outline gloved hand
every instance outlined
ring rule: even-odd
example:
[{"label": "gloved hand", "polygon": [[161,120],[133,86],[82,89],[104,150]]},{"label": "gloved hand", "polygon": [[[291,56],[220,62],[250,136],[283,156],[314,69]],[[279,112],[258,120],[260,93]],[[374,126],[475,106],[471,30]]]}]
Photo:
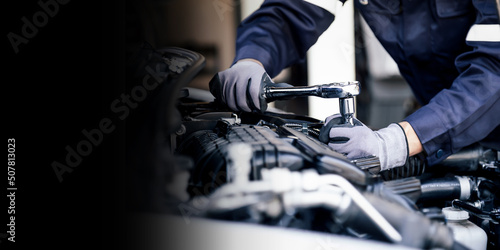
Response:
[{"label": "gloved hand", "polygon": [[263,88],[270,85],[278,87],[290,87],[291,85],[284,83],[275,84],[261,65],[253,61],[244,60],[238,62],[228,69],[218,73],[213,77],[209,84],[211,93],[215,96],[216,100],[226,105],[231,109],[237,111],[244,111],[248,112],[253,111],[259,111],[264,112],[267,108],[267,103],[263,95]]},{"label": "gloved hand", "polygon": [[347,158],[352,159],[371,156],[378,156],[381,164],[381,170],[385,170],[391,168],[405,165],[409,156],[407,139],[403,129],[399,124],[393,123],[387,127],[377,131],[373,131],[358,120],[353,117],[354,126],[350,124],[343,124],[340,114],[336,114],[327,118],[324,125],[321,129],[319,138],[322,142],[326,143],[334,150],[347,156]]}]

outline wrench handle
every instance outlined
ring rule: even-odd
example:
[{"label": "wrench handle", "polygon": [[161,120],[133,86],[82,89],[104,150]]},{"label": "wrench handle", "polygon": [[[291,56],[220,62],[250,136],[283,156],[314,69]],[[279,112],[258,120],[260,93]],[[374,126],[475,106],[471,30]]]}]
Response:
[{"label": "wrench handle", "polygon": [[265,87],[264,92],[265,98],[267,102],[271,102],[277,100],[286,100],[301,96],[321,96],[316,86],[305,86],[303,87]]},{"label": "wrench handle", "polygon": [[358,95],[359,93],[359,82],[355,81],[356,82],[336,83],[327,84],[319,85],[308,86],[292,87],[277,87],[270,85],[266,85],[263,90],[264,96],[267,102],[282,99],[290,99],[295,97],[304,96],[315,96],[323,98],[346,98]]}]

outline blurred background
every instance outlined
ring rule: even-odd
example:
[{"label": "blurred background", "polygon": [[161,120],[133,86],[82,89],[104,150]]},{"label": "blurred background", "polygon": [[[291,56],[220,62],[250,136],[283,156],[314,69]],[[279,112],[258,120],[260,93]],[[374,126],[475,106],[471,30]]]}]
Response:
[{"label": "blurred background", "polygon": [[[307,85],[315,85],[343,81],[360,81],[362,90],[356,101],[357,118],[374,129],[385,127],[390,123],[400,121],[417,107],[411,91],[401,76],[395,63],[384,50],[364,21],[353,7],[352,1],[347,1],[344,5],[339,1],[332,1],[336,8],[336,17],[334,22],[309,51],[306,59],[284,70],[275,78],[275,82],[287,82],[296,86]],[[200,53],[206,57],[206,67],[192,82],[190,87],[208,90],[208,83],[214,74],[231,66],[235,52],[236,31],[238,24],[260,6],[264,0],[155,0],[135,1],[129,0],[126,9],[127,20],[126,27],[127,45],[131,50],[143,42],[147,42],[157,49],[172,46],[189,49]],[[338,112],[338,100],[311,97],[277,102],[272,106],[283,111],[312,117],[323,120],[328,116]]]}]

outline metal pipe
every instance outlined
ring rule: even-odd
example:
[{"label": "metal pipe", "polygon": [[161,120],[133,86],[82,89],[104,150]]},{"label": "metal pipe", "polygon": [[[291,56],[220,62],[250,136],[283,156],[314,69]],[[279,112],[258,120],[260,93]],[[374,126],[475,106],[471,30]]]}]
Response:
[{"label": "metal pipe", "polygon": [[351,198],[354,203],[369,217],[382,232],[387,238],[393,242],[398,243],[402,241],[402,237],[399,233],[366,199],[360,192],[345,179],[343,177],[336,175],[322,175],[320,178],[321,184],[325,184],[336,185],[343,189]]}]

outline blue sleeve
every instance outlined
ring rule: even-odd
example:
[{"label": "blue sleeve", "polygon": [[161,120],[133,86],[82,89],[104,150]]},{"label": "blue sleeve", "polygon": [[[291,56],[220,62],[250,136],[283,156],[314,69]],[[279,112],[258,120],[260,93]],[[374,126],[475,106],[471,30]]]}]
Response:
[{"label": "blue sleeve", "polygon": [[276,76],[281,70],[304,58],[308,49],[315,43],[320,35],[327,29],[334,19],[334,15],[322,8],[302,0],[266,0],[257,11],[243,21],[239,26],[237,31],[236,50],[235,62],[241,59],[250,58],[258,60],[263,64],[268,74],[272,77]]},{"label": "blue sleeve", "polygon": [[[490,138],[498,133],[500,122],[500,41],[497,36],[494,40],[469,39],[465,42],[473,49],[456,57],[455,64],[460,74],[454,81],[451,87],[441,91],[426,105],[405,119],[411,124],[420,140],[427,155],[427,160],[430,165],[434,165],[464,147],[476,142],[486,139],[493,142],[496,146],[500,145],[500,138]],[[494,1],[474,0],[477,16],[474,26],[491,26],[496,33],[496,28],[500,29],[499,20]]]}]

